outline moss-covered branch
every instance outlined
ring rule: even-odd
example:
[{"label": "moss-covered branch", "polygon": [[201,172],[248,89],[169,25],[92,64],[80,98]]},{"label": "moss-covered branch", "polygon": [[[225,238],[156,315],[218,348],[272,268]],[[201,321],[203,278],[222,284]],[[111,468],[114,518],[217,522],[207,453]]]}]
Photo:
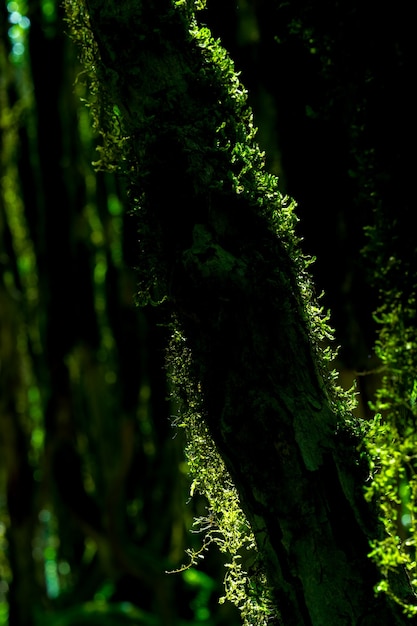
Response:
[{"label": "moss-covered branch", "polygon": [[[350,416],[351,399],[338,392],[328,371],[328,356],[323,347],[330,332],[314,299],[308,273],[308,261],[301,255],[295,232],[294,203],[280,195],[276,179],[263,171],[263,157],[255,141],[255,131],[243,88],[225,51],[195,19],[193,2],[86,1],[83,25],[77,18],[80,3],[67,0],[67,11],[84,46],[98,86],[96,123],[106,138],[103,164],[112,160],[108,147],[112,145],[130,182],[131,202],[138,214],[141,250],[138,259],[141,303],[159,303],[173,332],[168,360],[177,395],[183,400],[184,416],[179,421],[188,429],[190,462],[196,486],[208,495],[214,519],[236,559],[244,538],[250,537],[243,514],[237,518],[227,514],[239,501],[255,538],[275,609],[253,602],[259,591],[241,569],[236,570],[244,583],[235,594],[248,623],[266,623],[269,618],[287,625],[404,623],[399,611],[383,599],[373,597],[378,573],[367,557],[369,539],[377,536],[377,523],[362,497],[364,473],[358,462],[359,435]],[[400,576],[404,600],[412,596],[406,580]],[[249,601],[245,602],[239,594],[247,585]]]}]

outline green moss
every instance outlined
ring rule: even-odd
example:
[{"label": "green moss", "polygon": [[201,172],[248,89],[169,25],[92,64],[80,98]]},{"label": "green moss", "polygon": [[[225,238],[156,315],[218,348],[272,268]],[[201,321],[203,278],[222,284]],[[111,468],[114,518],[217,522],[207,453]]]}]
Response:
[{"label": "green moss", "polygon": [[208,431],[204,418],[204,405],[201,390],[193,375],[192,355],[183,336],[176,326],[173,330],[168,356],[168,362],[171,378],[174,384],[173,393],[175,400],[181,408],[181,416],[175,424],[180,428],[185,428],[187,436],[186,456],[188,460],[189,472],[192,479],[191,496],[197,491],[205,496],[208,502],[207,516],[197,518],[194,522],[195,532],[202,533],[202,544],[200,550],[187,552],[189,559],[178,571],[194,566],[212,544],[216,545],[228,558],[224,583],[225,593],[219,602],[230,601],[240,609],[244,624],[266,625],[275,612],[271,599],[264,571],[260,562],[254,536],[240,504],[238,493]]},{"label": "green moss", "polygon": [[384,306],[379,313],[379,319],[382,326],[377,347],[378,355],[382,362],[384,375],[374,408],[378,412],[367,434],[366,442],[371,459],[371,479],[366,494],[367,499],[377,501],[385,533],[382,539],[372,543],[371,556],[379,566],[383,578],[376,591],[387,593],[403,606],[405,612],[410,615],[417,614],[417,607],[406,603],[396,594],[389,581],[392,573],[400,565],[405,565],[413,588],[417,592],[416,552],[417,544],[417,528],[415,523],[417,512],[417,436],[415,425],[417,413],[415,401],[417,383],[417,333],[412,320],[415,313],[401,307],[394,308],[390,311]]},{"label": "green moss", "polygon": [[415,426],[417,414],[416,398],[417,382],[417,360],[416,293],[417,283],[415,243],[410,235],[413,218],[408,206],[400,203],[395,206],[395,219],[392,215],[392,205],[382,200],[376,201],[373,226],[368,229],[368,242],[365,252],[374,271],[374,282],[380,293],[380,305],[374,316],[379,332],[375,350],[381,364],[382,379],[373,408],[377,414],[366,436],[367,449],[371,458],[371,474],[366,494],[368,500],[377,502],[384,533],[381,539],[372,542],[371,558],[376,562],[381,572],[381,580],[377,587],[378,593],[385,593],[402,606],[408,616],[417,615],[417,605],[406,602],[392,583],[393,572],[401,565],[406,566],[413,589],[417,592],[417,572],[416,563],[417,541],[417,434]]},{"label": "green moss", "polygon": [[[255,223],[265,225],[273,235],[255,254],[266,260],[272,244],[285,249],[289,266],[284,269],[266,266],[271,276],[277,275],[277,283],[286,285],[290,293],[299,294],[299,302],[319,372],[331,406],[343,421],[352,408],[352,395],[338,390],[328,366],[334,354],[322,345],[332,340],[332,332],[315,297],[308,270],[311,260],[302,255],[295,231],[297,222],[295,201],[280,194],[277,178],[264,171],[264,157],[256,142],[256,132],[245,92],[230,58],[208,29],[197,24],[194,12],[203,3],[173,2],[172,9],[178,12],[187,28],[187,68],[172,55],[173,78],[153,57],[146,60],[154,73],[155,84],[137,83],[141,78],[134,66],[131,71],[132,85],[120,85],[118,74],[101,63],[99,51],[91,33],[87,12],[82,2],[66,0],[65,4],[73,38],[80,44],[90,86],[90,108],[94,125],[102,138],[96,167],[120,171],[129,177],[131,203],[140,221],[141,254],[138,301],[142,304],[170,304],[171,259],[175,257],[182,269],[218,280],[229,288],[247,273],[243,256],[221,244],[225,239],[245,242],[240,245],[257,246],[256,233],[247,232]],[[187,455],[193,492],[197,490],[208,499],[208,514],[195,521],[195,530],[202,532],[202,548],[196,552],[190,551],[188,566],[195,565],[212,543],[229,556],[225,578],[225,597],[239,607],[246,625],[266,626],[275,613],[255,539],[241,506],[236,488],[206,426],[203,392],[195,375],[192,354],[180,325],[174,317],[171,322],[171,344],[167,353],[168,369],[176,401],[180,403],[181,416],[175,424],[187,432]],[[120,94],[122,89],[140,91],[141,101],[132,96],[134,110],[125,116]],[[170,240],[163,245],[160,224],[163,220],[171,226]],[[140,38],[146,38],[146,24],[141,24]],[[282,278],[287,273],[293,277],[294,284]],[[308,452],[312,466],[316,463],[313,453]],[[194,221],[193,231],[188,233],[189,221]],[[161,37],[161,49],[169,44]],[[175,208],[168,200],[175,196]],[[157,36],[153,32],[150,46]]]}]

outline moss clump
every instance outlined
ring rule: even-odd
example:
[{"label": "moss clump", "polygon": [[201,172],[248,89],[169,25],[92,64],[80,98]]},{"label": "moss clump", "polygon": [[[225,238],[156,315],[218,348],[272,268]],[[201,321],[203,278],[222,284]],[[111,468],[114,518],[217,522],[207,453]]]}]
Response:
[{"label": "moss clump", "polygon": [[398,306],[391,308],[385,305],[380,309],[378,319],[382,326],[377,345],[377,352],[382,364],[384,374],[374,407],[377,414],[367,434],[366,443],[371,459],[371,478],[366,493],[367,499],[377,501],[384,532],[383,538],[372,542],[370,555],[377,564],[383,576],[376,591],[385,593],[401,605],[408,616],[417,615],[417,606],[401,599],[392,582],[392,575],[399,566],[406,567],[412,587],[417,593],[417,573],[416,564],[417,530],[416,522],[417,510],[417,435],[415,425],[417,414],[417,332],[415,326],[415,308]]},{"label": "moss clump", "polygon": [[173,328],[167,361],[171,380],[173,384],[173,397],[180,409],[180,416],[175,422],[176,427],[185,429],[187,438],[186,453],[191,480],[191,496],[196,491],[204,495],[208,502],[208,511],[206,516],[194,519],[194,532],[202,533],[202,547],[197,551],[187,550],[189,561],[175,571],[181,571],[196,564],[213,543],[228,557],[224,582],[225,593],[219,602],[230,601],[241,611],[243,622],[246,626],[266,626],[277,616],[253,534],[241,506],[236,488],[208,431],[204,418],[204,402],[200,387],[193,374],[193,359],[185,338],[175,324]]}]

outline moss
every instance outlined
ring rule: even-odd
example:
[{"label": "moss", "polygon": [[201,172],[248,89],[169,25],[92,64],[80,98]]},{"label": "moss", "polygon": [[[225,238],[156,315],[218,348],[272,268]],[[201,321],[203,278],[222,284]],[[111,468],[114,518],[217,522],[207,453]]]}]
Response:
[{"label": "moss", "polygon": [[[131,203],[139,219],[141,254],[138,301],[142,304],[163,305],[168,312],[175,307],[171,286],[182,272],[205,280],[201,298],[210,307],[210,298],[221,302],[217,325],[228,331],[227,301],[236,288],[242,300],[252,298],[254,309],[248,309],[248,315],[256,316],[256,306],[263,306],[269,293],[274,294],[271,309],[285,307],[276,301],[284,291],[293,297],[297,311],[286,311],[287,318],[301,313],[308,342],[312,344],[311,367],[316,367],[329,404],[343,422],[352,407],[352,396],[337,388],[328,367],[333,354],[322,346],[332,340],[332,332],[315,297],[308,270],[311,260],[302,255],[295,231],[297,222],[295,201],[280,194],[277,178],[263,171],[264,157],[256,142],[256,132],[245,92],[230,58],[206,27],[197,25],[195,11],[202,3],[174,2],[171,6],[173,28],[186,27],[186,38],[176,43],[184,47],[186,63],[177,58],[175,50],[169,50],[169,41],[142,19],[138,35],[133,24],[130,32],[146,51],[140,59],[126,59],[128,80],[119,78],[118,61],[109,42],[107,63],[101,63],[99,45],[93,40],[84,3],[65,0],[72,36],[79,42],[90,83],[92,121],[103,139],[96,167],[119,170],[129,178]],[[195,521],[196,529],[204,533],[201,551],[188,553],[193,566],[212,542],[230,556],[225,578],[225,597],[240,607],[245,625],[261,626],[279,619],[268,588],[262,560],[236,488],[207,427],[207,403],[185,330],[174,315],[171,319],[171,343],[166,357],[176,400],[181,404],[181,416],[175,425],[186,430],[188,442],[186,449],[193,489],[207,496],[208,515]],[[309,440],[300,421],[295,425],[307,467],[315,468],[319,465],[317,439]],[[214,367],[217,387],[236,384],[250,386],[251,380],[221,380],[222,363],[199,364],[208,380],[207,369]],[[247,373],[253,354],[269,351],[254,323],[253,345],[243,356]],[[167,28],[169,13],[158,16],[160,28]],[[169,52],[169,71],[163,66],[164,52]],[[270,277],[257,283],[257,270]],[[271,410],[265,396],[263,413]],[[125,30],[129,17],[120,17]],[[279,257],[283,267],[272,266]],[[206,291],[212,280],[214,293]],[[271,311],[271,329],[276,324]],[[155,55],[158,42],[162,49]],[[117,37],[116,25],[111,37]]]},{"label": "moss", "polygon": [[195,532],[202,532],[202,547],[198,552],[188,551],[189,561],[177,571],[196,565],[207,549],[214,543],[228,557],[224,585],[225,593],[219,602],[230,601],[240,609],[244,624],[266,625],[276,612],[273,606],[264,571],[260,560],[253,533],[242,509],[237,491],[221,457],[213,442],[204,419],[204,402],[199,382],[195,380],[192,354],[182,334],[174,324],[167,360],[170,376],[173,383],[173,395],[176,402],[181,408],[181,415],[175,426],[186,429],[187,439],[186,454],[188,461],[189,472],[192,479],[191,496],[197,491],[206,497],[208,504],[207,515],[196,519],[194,523]]}]

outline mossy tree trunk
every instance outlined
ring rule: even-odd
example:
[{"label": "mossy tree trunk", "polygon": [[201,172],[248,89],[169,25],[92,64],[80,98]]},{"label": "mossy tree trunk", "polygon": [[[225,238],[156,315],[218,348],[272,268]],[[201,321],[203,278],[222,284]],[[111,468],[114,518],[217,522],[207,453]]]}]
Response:
[{"label": "mossy tree trunk", "polygon": [[[86,4],[101,61],[96,70],[102,89],[122,114],[129,160],[126,165],[132,176],[132,202],[139,205],[142,281],[149,298],[159,302],[162,310],[177,320],[191,350],[194,374],[201,387],[206,424],[240,494],[242,505],[254,531],[282,621],[285,626],[406,623],[401,611],[384,596],[373,595],[378,575],[368,556],[370,539],[379,533],[376,517],[363,500],[362,489],[367,470],[359,464],[358,438],[347,424],[346,404],[334,397],[318,347],[320,321],[315,320],[306,294],[310,288],[292,231],[291,211],[279,195],[274,179],[261,174],[261,157],[254,142],[251,120],[233,70],[216,45],[195,32],[191,37],[186,12],[167,0],[113,2],[109,0],[88,0]],[[406,578],[398,574],[396,593],[406,602],[412,597]]]}]

